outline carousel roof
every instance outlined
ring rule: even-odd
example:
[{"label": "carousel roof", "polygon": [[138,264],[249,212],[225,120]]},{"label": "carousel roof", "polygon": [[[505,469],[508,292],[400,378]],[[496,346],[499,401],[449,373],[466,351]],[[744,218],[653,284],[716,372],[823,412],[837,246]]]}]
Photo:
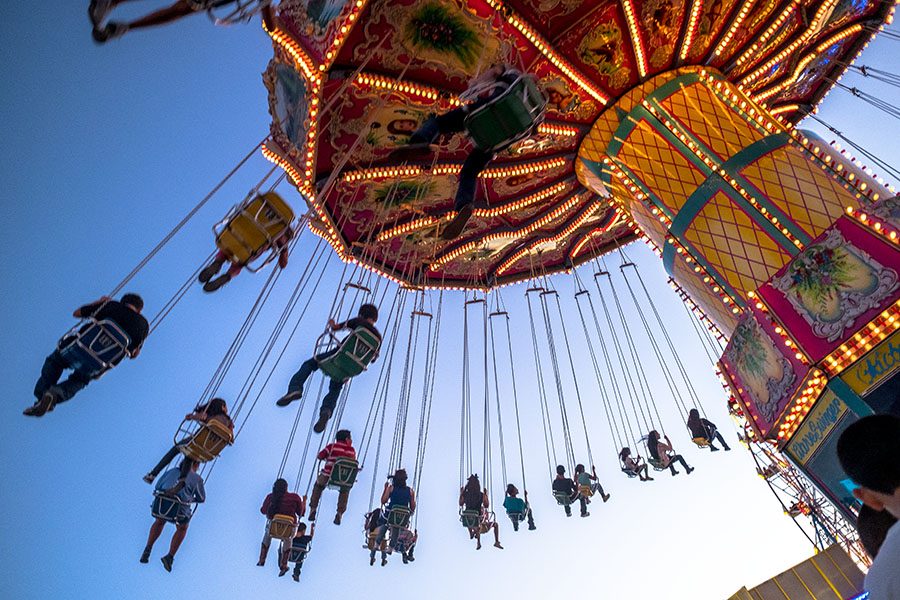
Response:
[{"label": "carousel roof", "polygon": [[[276,53],[264,75],[273,123],[265,154],[285,168],[319,216],[309,224],[346,259],[354,259],[386,275],[417,285],[484,288],[569,268],[633,239],[635,231],[608,201],[579,184],[574,165],[579,143],[597,117],[629,89],[666,70],[694,64],[716,68],[783,119],[795,122],[816,105],[883,23],[891,20],[892,3],[869,0],[626,0],[601,2],[565,0],[281,0],[277,21],[270,25]],[[535,75],[550,104],[537,135],[501,152],[481,176],[474,215],[460,239],[445,242],[436,234],[452,207],[458,173],[471,145],[462,135],[449,140],[423,162],[398,164],[389,156],[428,115],[456,107],[469,79],[492,63],[507,61]]]}]

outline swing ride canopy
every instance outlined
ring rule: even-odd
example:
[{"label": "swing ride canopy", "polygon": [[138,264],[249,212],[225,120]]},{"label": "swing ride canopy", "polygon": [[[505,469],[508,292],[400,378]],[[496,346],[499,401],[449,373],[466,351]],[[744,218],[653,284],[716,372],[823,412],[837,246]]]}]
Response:
[{"label": "swing ride canopy", "polygon": [[[355,259],[383,274],[405,282],[434,286],[486,288],[572,267],[635,238],[634,227],[604,194],[598,181],[584,186],[585,172],[576,172],[576,155],[584,137],[601,114],[616,109],[617,99],[643,82],[671,70],[698,64],[721,74],[786,122],[795,123],[817,104],[881,26],[891,20],[891,3],[862,0],[625,0],[618,2],[559,0],[283,0],[269,32],[275,44],[275,56],[264,74],[273,122],[264,153],[286,170],[316,213],[309,226],[328,241],[344,260]],[[451,214],[459,170],[471,145],[462,135],[446,141],[433,156],[405,164],[389,157],[429,115],[457,107],[470,79],[492,63],[505,61],[535,75],[550,104],[536,135],[502,151],[480,177],[475,214],[460,239],[444,242],[436,233]]]}]

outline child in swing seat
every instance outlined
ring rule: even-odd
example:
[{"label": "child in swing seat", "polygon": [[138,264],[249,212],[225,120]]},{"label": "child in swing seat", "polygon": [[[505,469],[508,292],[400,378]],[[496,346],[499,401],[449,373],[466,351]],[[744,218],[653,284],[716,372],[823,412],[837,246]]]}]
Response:
[{"label": "child in swing seat", "polygon": [[[319,369],[319,362],[335,354],[338,348],[308,359],[292,377],[289,383],[288,392],[275,403],[279,406],[284,407],[301,398],[305,383],[312,373]],[[361,304],[357,316],[341,323],[336,323],[333,319],[329,319],[328,328],[332,331],[337,331],[345,329],[352,330],[362,327],[371,332],[377,339],[380,345],[382,337],[375,324],[378,318],[378,308],[372,304]],[[329,385],[329,389],[322,401],[319,413],[319,418],[313,428],[316,433],[322,433],[331,417],[336,406],[339,395],[345,381],[332,379]]]},{"label": "child in swing seat", "polygon": [[307,523],[300,522],[298,526],[295,536],[292,540],[289,552],[292,559],[297,558],[292,573],[292,577],[295,582],[299,582],[303,563],[309,552],[315,530],[315,524],[313,523],[307,536]]}]

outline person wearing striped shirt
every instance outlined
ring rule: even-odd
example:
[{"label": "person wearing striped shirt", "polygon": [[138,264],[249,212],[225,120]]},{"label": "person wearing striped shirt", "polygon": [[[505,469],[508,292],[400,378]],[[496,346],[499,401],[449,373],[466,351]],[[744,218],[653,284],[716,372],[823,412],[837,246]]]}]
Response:
[{"label": "person wearing striped shirt", "polygon": [[[336,433],[336,442],[327,445],[318,453],[317,458],[326,461],[314,484],[309,502],[310,510],[309,520],[313,522],[316,518],[317,510],[322,493],[328,485],[335,462],[342,458],[356,461],[356,452],[353,447],[351,434],[349,430],[341,430]],[[339,493],[337,505],[337,511],[333,522],[340,526],[342,515],[346,511],[350,489],[342,488]]]}]

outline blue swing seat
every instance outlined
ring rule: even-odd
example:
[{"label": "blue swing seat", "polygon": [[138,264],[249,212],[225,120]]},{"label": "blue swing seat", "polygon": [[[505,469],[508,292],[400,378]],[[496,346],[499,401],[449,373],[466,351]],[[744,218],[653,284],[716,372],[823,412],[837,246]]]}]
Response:
[{"label": "blue swing seat", "polygon": [[160,492],[155,492],[153,501],[151,505],[151,513],[153,517],[161,519],[169,523],[176,523],[183,506],[186,504],[176,497],[164,495]]},{"label": "blue swing seat", "polygon": [[77,332],[68,334],[61,339],[58,345],[58,351],[71,368],[96,379],[114,366],[127,355],[130,338],[117,324],[110,320],[93,320]]}]

